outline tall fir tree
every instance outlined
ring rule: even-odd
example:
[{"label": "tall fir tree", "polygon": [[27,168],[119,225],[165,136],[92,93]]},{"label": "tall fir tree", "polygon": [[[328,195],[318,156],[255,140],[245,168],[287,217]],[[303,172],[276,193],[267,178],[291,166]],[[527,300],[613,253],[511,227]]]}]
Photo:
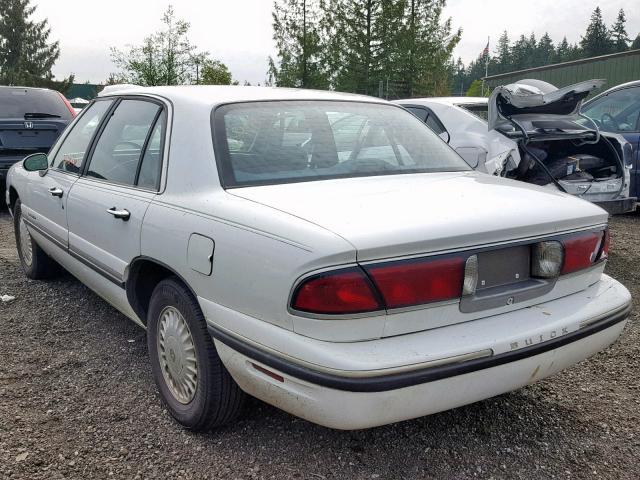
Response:
[{"label": "tall fir tree", "polygon": [[555,61],[556,53],[555,47],[551,38],[547,32],[545,32],[538,42],[536,49],[535,58],[535,66],[539,66],[548,65]]},{"label": "tall fir tree", "polygon": [[460,29],[453,31],[451,18],[441,20],[442,11],[445,5],[445,0],[405,0],[404,25],[400,39],[400,50],[404,55],[404,60],[400,75],[405,84],[398,87],[397,95],[404,97],[411,97],[419,95],[443,95],[449,92],[449,79],[454,67],[451,58],[453,50],[460,40],[462,33]]},{"label": "tall fir tree", "polygon": [[587,28],[585,34],[580,41],[580,46],[583,52],[585,58],[608,54],[613,52],[613,44],[610,33],[604,22],[600,7],[596,7],[591,16],[590,23]]},{"label": "tall fir tree", "polygon": [[494,73],[496,74],[508,72],[511,68],[512,63],[511,48],[508,32],[504,30],[500,37],[499,36],[497,47],[495,51],[496,70]]},{"label": "tall fir tree", "polygon": [[613,50],[616,52],[623,52],[628,50],[630,41],[626,29],[626,18],[624,10],[620,8],[616,21],[612,27],[610,34],[611,34],[611,39],[613,43]]},{"label": "tall fir tree", "polygon": [[275,42],[277,51],[276,58],[270,57],[268,75],[270,83],[280,86],[289,87],[314,88],[329,88],[328,74],[322,59],[325,54],[324,50],[325,46],[321,34],[319,4],[318,0],[276,0],[274,4],[273,19],[273,38]]},{"label": "tall fir tree", "polygon": [[59,42],[49,40],[51,32],[47,20],[38,22],[31,19],[37,7],[31,5],[31,0],[0,0],[0,83],[12,85],[41,86],[52,83],[53,76],[51,71],[60,54]]},{"label": "tall fir tree", "polygon": [[632,43],[630,47],[630,49],[640,49],[640,34],[638,34]]}]

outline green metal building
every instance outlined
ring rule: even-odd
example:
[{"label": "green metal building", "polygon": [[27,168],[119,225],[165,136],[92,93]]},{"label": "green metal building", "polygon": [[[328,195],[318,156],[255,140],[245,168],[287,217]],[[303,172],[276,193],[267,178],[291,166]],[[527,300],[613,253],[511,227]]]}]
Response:
[{"label": "green metal building", "polygon": [[[484,78],[485,84],[491,90],[500,85],[506,85],[526,78],[539,79],[550,83],[559,88],[589,79],[607,79],[604,90],[623,83],[635,80],[640,80],[640,49],[595,57],[505,73]],[[600,93],[599,89],[591,95]]]}]

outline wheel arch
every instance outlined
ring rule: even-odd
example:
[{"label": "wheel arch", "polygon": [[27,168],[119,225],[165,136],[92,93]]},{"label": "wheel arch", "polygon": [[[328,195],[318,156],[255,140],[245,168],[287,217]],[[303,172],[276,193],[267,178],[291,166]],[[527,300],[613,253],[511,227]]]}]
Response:
[{"label": "wheel arch", "polygon": [[125,288],[128,301],[135,313],[146,326],[147,322],[147,316],[152,293],[156,286],[163,280],[172,276],[177,278],[190,292],[197,301],[197,296],[195,292],[186,280],[176,271],[165,263],[153,258],[144,256],[139,256],[130,263],[125,283]]},{"label": "wheel arch", "polygon": [[13,186],[9,186],[9,203],[8,207],[13,211],[14,206],[19,197],[19,196],[16,190]]}]

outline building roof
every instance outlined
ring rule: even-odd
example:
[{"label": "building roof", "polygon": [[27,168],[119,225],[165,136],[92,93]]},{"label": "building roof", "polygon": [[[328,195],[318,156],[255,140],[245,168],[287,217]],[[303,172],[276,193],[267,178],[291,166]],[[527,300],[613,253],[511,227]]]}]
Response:
[{"label": "building roof", "polygon": [[541,71],[558,68],[583,64],[598,61],[607,60],[620,57],[640,55],[640,49],[604,55],[594,57],[584,58],[566,62],[552,64],[509,72],[484,77],[484,80],[496,80],[501,78],[533,72]]}]

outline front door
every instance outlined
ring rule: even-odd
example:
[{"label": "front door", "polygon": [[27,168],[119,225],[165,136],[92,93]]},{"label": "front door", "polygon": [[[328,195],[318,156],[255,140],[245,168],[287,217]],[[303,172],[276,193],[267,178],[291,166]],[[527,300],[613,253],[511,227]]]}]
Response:
[{"label": "front door", "polygon": [[124,98],[118,103],[95,143],[82,177],[75,184],[68,199],[69,239],[69,249],[70,253],[116,284],[123,284],[126,269],[133,259],[140,255],[140,238],[142,222],[147,209],[158,190],[166,116],[162,105],[154,101],[137,98]]},{"label": "front door", "polygon": [[39,172],[34,172],[30,187],[24,199],[26,218],[29,225],[51,241],[63,248],[68,248],[67,205],[70,192],[78,178],[84,162],[88,148],[99,124],[111,105],[113,101],[99,101],[87,108],[66,136],[52,149],[50,167],[41,179]]}]

